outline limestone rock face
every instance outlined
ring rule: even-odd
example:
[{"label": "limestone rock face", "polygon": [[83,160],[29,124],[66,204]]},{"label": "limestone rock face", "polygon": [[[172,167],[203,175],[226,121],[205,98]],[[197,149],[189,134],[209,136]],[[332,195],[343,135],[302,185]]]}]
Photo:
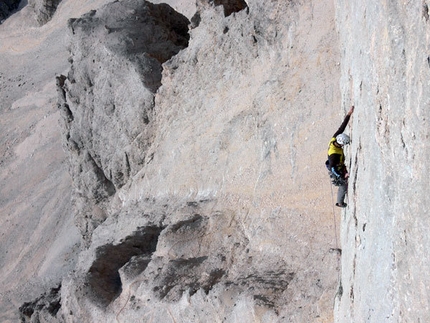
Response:
[{"label": "limestone rock face", "polygon": [[154,134],[154,124],[153,109],[155,92],[161,84],[161,64],[188,44],[188,20],[167,5],[155,5],[142,1],[130,1],[116,2],[89,13],[81,18],[70,20],[69,25],[74,41],[70,47],[72,67],[67,77],[61,76],[57,80],[65,130],[64,141],[70,156],[71,172],[76,190],[75,199],[78,225],[84,237],[89,240],[93,229],[107,217],[106,204],[115,193],[120,188],[141,169],[148,159],[147,151],[152,142]]},{"label": "limestone rock face", "polygon": [[343,293],[336,306],[336,322],[430,322],[429,274],[430,262],[427,251],[430,246],[428,231],[430,224],[428,213],[430,202],[428,193],[430,149],[430,109],[430,80],[429,39],[430,33],[428,1],[403,2],[367,1],[346,3],[341,1],[337,5],[338,20],[341,44],[343,49],[341,82],[344,101],[351,101],[355,103],[352,131],[352,144],[349,151],[351,158],[351,177],[349,197],[350,207],[342,217],[342,279]]},{"label": "limestone rock face", "polygon": [[[29,0],[29,4],[0,24],[0,322],[266,322],[429,322],[429,224],[428,209],[430,105],[429,1],[351,1],[169,0],[169,5],[185,14],[186,18],[166,5],[154,5],[142,0],[89,0],[36,1]],[[333,193],[324,166],[328,141],[352,103],[356,108],[347,130],[353,141],[345,151],[350,175],[348,206],[340,215],[333,208]],[[34,8],[40,14],[42,26],[34,26]]]},{"label": "limestone rock face", "polygon": [[[10,34],[19,21],[11,19],[0,27],[1,71],[2,83],[2,143],[2,188],[1,247],[1,322],[27,321],[66,322],[202,322],[212,321],[231,322],[333,322],[333,298],[338,290],[339,254],[329,180],[325,171],[326,145],[344,113],[339,116],[339,54],[333,2],[277,1],[200,1],[186,4],[189,21],[165,5],[155,6],[143,1],[116,1],[104,7],[107,1],[63,0],[52,19],[42,27],[32,27]],[[67,159],[61,151],[59,131],[51,124],[60,115],[63,143]],[[50,145],[60,151],[55,164],[51,162]],[[85,242],[79,247],[72,216]],[[179,10],[185,1],[171,0],[171,5]],[[56,118],[44,117],[48,106]],[[25,7],[18,15],[26,15],[31,8]],[[43,88],[40,80],[49,80],[49,85]],[[58,94],[58,109],[54,98]]]},{"label": "limestone rock face", "polygon": [[42,25],[46,24],[47,22],[51,20],[57,8],[61,1],[62,0],[29,0],[29,5],[34,8],[33,9],[36,15],[36,19],[39,24]]},{"label": "limestone rock face", "polygon": [[[238,322],[267,321],[328,322],[332,320],[332,302],[337,286],[338,253],[329,253],[336,243],[328,180],[324,171],[325,147],[335,127],[332,116],[325,108],[338,103],[338,53],[335,44],[333,8],[324,4],[305,5],[298,3],[224,2],[200,1],[192,24],[189,43],[168,60],[154,59],[146,45],[134,46],[127,33],[115,27],[128,11],[133,19],[140,7],[130,8],[131,4],[149,7],[146,2],[120,1],[71,22],[72,36],[72,67],[67,79],[60,77],[60,101],[66,123],[66,147],[71,151],[74,182],[84,202],[76,204],[79,219],[95,219],[94,205],[103,211],[103,218],[91,228],[81,225],[81,231],[91,233],[74,274],[63,281],[61,315],[66,322],[95,321],[150,321],[203,322],[212,316],[215,321]],[[131,52],[126,66],[120,65],[108,55],[108,65],[103,64],[106,52],[122,57]],[[114,100],[121,100],[112,111],[107,111]],[[109,9],[111,22],[101,18]],[[119,75],[121,79],[115,86],[108,86]],[[118,23],[112,12],[122,12]],[[163,73],[150,75],[148,67]],[[134,56],[142,59],[136,69]],[[126,71],[123,79],[118,66]]]}]

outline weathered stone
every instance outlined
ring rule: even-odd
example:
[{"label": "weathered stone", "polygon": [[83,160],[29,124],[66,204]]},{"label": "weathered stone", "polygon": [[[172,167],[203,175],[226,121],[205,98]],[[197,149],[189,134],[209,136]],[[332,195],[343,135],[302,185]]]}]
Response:
[{"label": "weathered stone", "polygon": [[[70,170],[74,183],[74,208],[77,222],[86,241],[73,272],[63,276],[61,307],[54,320],[70,322],[204,322],[208,320],[230,322],[331,322],[333,299],[337,289],[338,254],[329,251],[338,248],[329,191],[329,182],[323,167],[326,144],[337,123],[339,58],[332,3],[293,1],[282,2],[234,1],[202,1],[198,8],[199,24],[195,24],[187,47],[187,21],[170,10],[148,4],[136,8],[137,1],[118,1],[70,21],[71,57],[72,68],[68,74],[59,69],[49,75],[60,75],[57,79],[64,145],[70,156]],[[57,13],[65,15],[89,3],[81,0],[64,0]],[[153,17],[168,12],[174,22],[166,25]],[[35,41],[29,43],[37,48],[37,54],[44,53]],[[182,21],[180,31],[175,31],[176,19]],[[38,28],[43,32],[57,25]],[[61,15],[54,18],[60,24]]]},{"label": "weathered stone", "polygon": [[[116,189],[114,196],[121,200],[120,206],[105,205],[107,218],[94,229],[87,251],[83,253],[75,274],[64,282],[63,314],[66,321],[99,320],[146,320],[162,321],[168,311],[175,321],[202,322],[209,316],[230,322],[262,320],[283,322],[287,317],[302,321],[329,321],[332,316],[331,302],[337,287],[337,254],[329,252],[334,246],[334,232],[330,231],[330,239],[315,221],[321,218],[326,230],[333,224],[330,212],[320,210],[322,202],[308,201],[302,211],[298,211],[294,196],[298,188],[307,192],[319,187],[321,192],[326,188],[323,168],[317,175],[303,172],[301,167],[308,164],[309,155],[299,148],[303,143],[324,151],[326,144],[307,139],[315,118],[308,115],[325,116],[326,112],[296,107],[332,104],[336,97],[336,55],[332,53],[333,19],[322,25],[308,25],[310,10],[296,3],[271,4],[249,1],[247,5],[234,10],[235,14],[227,15],[224,6],[236,2],[201,2],[198,7],[199,23],[194,25],[188,47],[164,62],[161,80],[150,94],[155,94],[153,109],[147,124],[141,119],[132,120],[144,127],[155,125],[144,163],[136,165],[136,171],[120,181],[111,176],[110,165],[95,154],[93,158]],[[87,65],[79,75],[73,67],[65,84],[66,94],[72,117],[66,112],[67,118],[78,124],[74,107],[90,101],[97,83],[91,75],[93,68],[89,64],[98,50],[90,41],[88,55],[78,54],[82,47],[74,50],[73,66]],[[127,255],[106,276],[112,283],[106,284],[92,274],[95,267],[99,273],[110,262],[107,250],[123,244],[137,227],[150,227],[157,223],[162,230],[157,238],[157,245],[151,256],[144,252],[133,254],[129,246],[120,253]],[[82,22],[98,20],[98,11],[70,23],[72,30],[78,38],[81,33],[88,38],[99,31]],[[76,132],[68,125],[75,147],[96,145],[94,138],[82,140],[91,131],[97,131],[93,124]],[[73,84],[86,84],[86,95],[74,101]],[[125,38],[114,33],[111,22],[104,31],[112,41]],[[116,109],[112,120],[123,119],[128,109]],[[128,42],[113,46],[116,52],[128,52]],[[314,7],[319,17],[326,17],[325,4]],[[92,203],[91,191],[84,190],[88,201],[83,207]],[[94,293],[100,285],[112,287],[106,291]],[[110,127],[102,129],[104,136],[115,131]],[[89,277],[94,283],[92,289],[85,288]],[[323,61],[331,67],[321,73]],[[97,301],[93,296],[98,294],[106,295]],[[325,129],[328,139],[333,129]],[[82,62],[81,56],[90,58]],[[324,163],[323,151],[320,164]]]},{"label": "weathered stone", "polygon": [[165,4],[155,5],[144,1],[132,0],[112,3],[96,11],[91,12],[81,18],[70,20],[69,24],[72,35],[71,54],[72,67],[66,78],[60,77],[57,82],[60,86],[59,95],[59,106],[63,112],[65,133],[65,146],[70,153],[71,161],[71,171],[77,192],[75,196],[77,209],[77,223],[87,240],[95,227],[105,220],[105,215],[98,220],[93,217],[94,205],[105,211],[110,197],[142,168],[147,158],[147,151],[154,135],[153,105],[155,92],[161,84],[161,64],[188,44],[188,20]]},{"label": "weathered stone", "polygon": [[[157,241],[162,228],[154,226],[147,226],[139,229],[116,244],[110,244],[101,246],[96,249],[94,262],[88,272],[87,279],[89,289],[92,295],[91,299],[97,304],[102,306],[106,306],[116,298],[122,291],[122,285],[119,270],[131,261],[133,257],[139,256],[139,259],[143,257],[146,259],[152,255],[156,248]],[[133,262],[125,268],[125,272],[130,272],[129,268],[133,266],[136,267],[135,257]],[[141,272],[145,270],[145,266],[139,268]],[[138,263],[142,266],[144,263],[141,261]],[[147,266],[149,260],[145,262]],[[138,269],[134,267],[134,272]]]},{"label": "weathered stone", "polygon": [[36,19],[40,25],[44,25],[45,24],[52,19],[53,16],[58,6],[62,0],[29,0],[29,5],[34,8],[34,11],[36,15]]},{"label": "weathered stone", "polygon": [[58,319],[56,316],[59,311],[61,307],[61,294],[60,296],[61,284],[60,286],[53,288],[48,292],[42,295],[35,300],[31,302],[26,302],[19,308],[21,321],[22,323],[41,322],[51,322]]},{"label": "weathered stone", "polygon": [[[188,45],[187,21],[164,6],[142,5],[144,13],[130,5],[138,1],[118,1],[101,9],[107,1],[63,0],[56,24],[45,28],[25,28],[29,5],[0,26],[1,161],[0,312],[2,322],[16,322],[18,313],[13,304],[21,303],[21,320],[48,322],[205,322],[209,319],[224,322],[429,322],[428,234],[429,130],[429,1],[337,1],[335,31],[333,2],[302,1],[212,0],[198,1]],[[341,246],[337,242],[337,227],[324,166],[326,143],[338,124],[337,108],[346,109],[351,103],[356,106],[351,125],[352,144],[346,151],[351,173],[348,207],[342,215]],[[70,181],[62,167],[64,160],[53,125],[57,122],[53,95],[52,75],[57,75],[59,104],[63,118],[64,146],[70,155],[70,169],[74,182],[74,212],[86,241],[73,274],[65,275],[73,265],[78,243],[70,224]],[[72,68],[67,76],[60,76],[66,68],[65,51],[60,50],[66,18],[80,10],[92,11],[83,17],[70,21]],[[52,298],[37,291],[54,287],[63,278],[60,302],[58,288]],[[171,0],[172,5],[180,6],[183,0]],[[339,67],[342,98],[338,92]],[[173,19],[166,26],[165,12]],[[174,30],[179,18],[182,30]],[[343,269],[337,273],[340,255]],[[333,297],[337,305],[333,319]],[[49,2],[39,1],[42,10]]]},{"label": "weathered stone", "polygon": [[59,7],[67,10],[59,11],[54,24],[39,29],[35,23],[34,13],[31,7],[26,5],[27,1],[22,1],[18,10],[0,25],[0,130],[0,310],[0,321],[6,323],[15,323],[20,321],[18,308],[22,304],[34,300],[54,286],[58,286],[65,275],[75,267],[81,237],[71,218],[72,208],[70,198],[72,190],[67,158],[61,144],[61,129],[58,124],[61,117],[56,105],[56,91],[53,76],[65,72],[69,67],[67,50],[65,46],[67,37],[67,16],[71,10],[74,15],[80,15],[90,10],[93,6],[100,7],[102,0],[82,1],[78,0],[66,3]]},{"label": "weathered stone", "polygon": [[430,201],[428,192],[430,149],[430,109],[430,70],[428,62],[430,41],[430,32],[428,20],[428,1],[401,2],[373,1],[349,2],[337,1],[337,12],[340,40],[343,48],[341,85],[344,101],[355,103],[352,131],[352,144],[349,150],[351,161],[351,178],[349,196],[350,207],[342,218],[342,280],[343,292],[336,305],[336,322],[430,322],[430,276],[426,274],[430,268],[430,260],[427,254],[430,244],[428,229],[430,222],[428,211]]}]

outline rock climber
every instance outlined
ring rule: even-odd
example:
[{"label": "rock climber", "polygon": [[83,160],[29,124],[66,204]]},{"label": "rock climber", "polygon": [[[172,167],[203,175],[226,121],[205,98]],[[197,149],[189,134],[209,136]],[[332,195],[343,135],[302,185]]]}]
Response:
[{"label": "rock climber", "polygon": [[347,125],[354,110],[354,106],[352,106],[338,130],[334,134],[329,143],[328,152],[328,159],[326,163],[333,184],[338,187],[337,201],[336,206],[344,208],[348,205],[344,201],[347,191],[349,174],[346,167],[344,163],[345,159],[343,150],[343,146],[350,143],[350,137],[343,133]]}]

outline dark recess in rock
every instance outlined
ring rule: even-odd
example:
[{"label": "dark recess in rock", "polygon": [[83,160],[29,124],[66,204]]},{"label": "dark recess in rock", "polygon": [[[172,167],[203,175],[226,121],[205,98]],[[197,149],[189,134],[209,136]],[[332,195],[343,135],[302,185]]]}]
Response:
[{"label": "dark recess in rock", "polygon": [[224,8],[224,14],[226,17],[231,15],[233,13],[238,12],[248,7],[246,2],[243,0],[212,0],[216,7],[217,6],[222,5]]},{"label": "dark recess in rock", "polygon": [[3,21],[3,20],[7,18],[13,11],[17,9],[21,1],[22,0],[4,0],[0,1],[0,25]]},{"label": "dark recess in rock", "polygon": [[178,231],[194,231],[202,226],[202,222],[206,219],[199,214],[195,214],[189,219],[177,222],[169,227],[169,230],[175,233]]},{"label": "dark recess in rock", "polygon": [[[155,251],[159,235],[163,228],[158,226],[148,226],[143,228],[140,228],[131,235],[122,240],[119,244],[110,244],[99,247],[96,251],[96,257],[94,262],[88,272],[87,277],[88,288],[93,302],[101,306],[106,306],[116,298],[122,291],[122,285],[119,270],[130,261],[133,257],[140,256],[144,256],[148,257]],[[134,262],[135,267],[137,263],[143,267],[133,269],[135,273],[144,271],[149,261]]]},{"label": "dark recess in rock", "polygon": [[209,294],[209,293],[213,286],[217,284],[226,273],[226,271],[222,269],[213,269],[209,274],[209,276],[205,283],[205,284],[202,285],[202,287],[206,295]]},{"label": "dark recess in rock", "polygon": [[277,307],[282,305],[283,298],[282,297],[283,292],[287,290],[288,286],[295,276],[295,272],[288,272],[282,269],[263,272],[255,272],[251,274],[239,277],[233,281],[226,282],[227,286],[233,285],[241,288],[250,290],[254,295],[254,299],[259,305],[270,307]]},{"label": "dark recess in rock", "polygon": [[267,297],[263,295],[254,295],[254,300],[257,304],[266,306],[270,308],[273,308],[275,305],[273,301],[272,301]]},{"label": "dark recess in rock", "polygon": [[422,15],[426,21],[427,23],[429,19],[429,9],[427,3],[423,0],[422,9]]},{"label": "dark recess in rock", "polygon": [[47,316],[55,317],[61,307],[61,294],[60,292],[61,288],[61,284],[57,287],[53,288],[48,292],[42,295],[35,300],[31,302],[27,302],[22,305],[19,309],[21,322],[24,323],[36,322],[40,322],[40,316],[49,315]]},{"label": "dark recess in rock", "polygon": [[47,23],[47,22],[51,20],[61,0],[30,0],[29,5],[33,7],[36,15],[36,20],[38,21],[39,25],[43,25]]},{"label": "dark recess in rock", "polygon": [[97,179],[96,182],[101,184],[97,186],[92,186],[95,188],[90,191],[90,198],[95,200],[97,202],[101,201],[108,196],[112,196],[116,191],[115,187],[113,184],[105,175],[102,168],[96,163],[94,159],[89,152],[84,152],[86,164],[91,168]]},{"label": "dark recess in rock", "polygon": [[199,12],[196,12],[192,18],[191,17],[191,21],[190,28],[193,29],[199,26],[199,25],[201,21],[201,16]]},{"label": "dark recess in rock", "polygon": [[207,256],[200,256],[202,257],[190,258],[180,258],[172,260],[164,267],[158,278],[156,278],[157,284],[153,289],[153,291],[156,297],[161,300],[174,301],[178,301],[182,295],[188,289],[191,296],[192,295],[201,288],[207,293],[211,290],[214,285],[218,282],[225,273],[225,271],[221,269],[212,270],[207,278],[206,275],[202,275],[205,271]]},{"label": "dark recess in rock", "polygon": [[214,6],[223,6],[224,12],[224,16],[227,17],[234,13],[248,8],[247,3],[243,0],[198,0],[197,3],[198,10],[191,19],[190,29],[193,29],[199,26],[201,21],[201,12],[207,3]]}]

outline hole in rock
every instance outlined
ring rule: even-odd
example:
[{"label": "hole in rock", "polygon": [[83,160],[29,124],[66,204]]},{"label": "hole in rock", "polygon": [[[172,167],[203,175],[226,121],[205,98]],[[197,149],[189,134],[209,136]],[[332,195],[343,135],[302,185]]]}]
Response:
[{"label": "hole in rock", "polygon": [[[119,270],[135,256],[149,256],[155,251],[159,235],[163,228],[156,226],[149,226],[140,228],[131,235],[122,240],[119,244],[109,244],[97,248],[95,259],[88,273],[87,278],[88,287],[90,291],[90,296],[97,305],[106,306],[119,296],[122,290],[122,285]],[[140,272],[144,271],[149,262],[141,262],[142,268],[138,268]]]},{"label": "hole in rock", "polygon": [[206,219],[202,216],[198,214],[194,214],[191,218],[186,220],[180,221],[170,226],[170,231],[175,232],[173,233],[180,232],[182,233],[187,232],[192,232],[196,230],[202,226],[205,220]]},{"label": "hole in rock", "polygon": [[231,15],[232,13],[241,11],[242,10],[248,8],[247,3],[243,0],[212,0],[216,7],[217,6],[222,5],[224,8],[224,14],[226,17]]},{"label": "hole in rock", "polygon": [[39,322],[38,318],[40,312],[44,311],[48,312],[51,316],[55,317],[60,309],[61,307],[61,284],[57,287],[51,288],[51,290],[41,295],[41,296],[30,302],[26,302],[19,308],[19,312],[21,320],[21,322]]},{"label": "hole in rock", "polygon": [[17,10],[20,10],[20,8],[23,8],[19,6],[21,1],[19,0],[9,0],[5,1],[1,1],[0,4],[0,24],[13,13]]},{"label": "hole in rock", "polygon": [[422,15],[426,21],[426,23],[429,19],[429,10],[428,6],[425,1],[423,1],[422,8]]}]

